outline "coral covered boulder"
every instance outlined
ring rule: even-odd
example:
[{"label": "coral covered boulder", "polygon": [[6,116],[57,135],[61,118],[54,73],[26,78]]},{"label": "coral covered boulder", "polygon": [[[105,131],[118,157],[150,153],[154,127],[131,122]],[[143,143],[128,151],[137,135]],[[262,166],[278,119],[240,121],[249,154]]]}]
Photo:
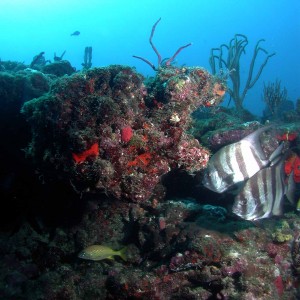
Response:
[{"label": "coral covered boulder", "polygon": [[61,60],[63,61],[56,61],[52,63],[46,65],[42,68],[42,72],[46,74],[51,74],[55,75],[59,77],[66,75],[70,75],[74,73],[75,71],[74,67],[71,66],[70,62],[66,60]]},{"label": "coral covered boulder", "polygon": [[27,148],[27,154],[33,158],[46,177],[53,176],[69,181],[77,191],[90,191],[95,193],[106,192],[119,199],[127,199],[137,202],[146,201],[153,197],[161,198],[164,194],[160,186],[160,177],[172,169],[179,168],[192,173],[205,167],[209,158],[209,152],[199,144],[197,140],[187,133],[191,122],[190,114],[198,107],[215,105],[222,99],[224,87],[202,68],[182,68],[168,67],[160,68],[154,78],[145,85],[143,82],[144,78],[133,69],[126,66],[113,65],[108,67],[92,69],[86,72],[59,79],[52,88],[51,93],[25,103],[23,111],[32,129],[32,140]]}]

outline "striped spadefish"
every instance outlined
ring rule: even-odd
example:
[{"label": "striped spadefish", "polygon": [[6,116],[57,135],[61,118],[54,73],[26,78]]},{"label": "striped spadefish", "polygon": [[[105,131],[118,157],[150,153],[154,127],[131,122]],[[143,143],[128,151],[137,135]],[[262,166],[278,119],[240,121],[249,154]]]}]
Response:
[{"label": "striped spadefish", "polygon": [[285,191],[285,187],[284,178],[282,170],[282,164],[278,164],[261,170],[248,180],[243,188],[236,197],[233,207],[233,212],[244,219],[249,220],[255,220],[269,217],[273,215],[278,216],[282,214],[282,207]]},{"label": "striped spadefish", "polygon": [[240,140],[242,141],[226,146],[219,151],[218,151],[209,162],[206,174],[206,181],[204,181],[204,185],[214,191],[219,193],[224,191],[235,184],[244,181],[256,173],[269,162],[266,160],[262,160],[261,155],[255,147],[256,146],[252,144],[247,140]]}]

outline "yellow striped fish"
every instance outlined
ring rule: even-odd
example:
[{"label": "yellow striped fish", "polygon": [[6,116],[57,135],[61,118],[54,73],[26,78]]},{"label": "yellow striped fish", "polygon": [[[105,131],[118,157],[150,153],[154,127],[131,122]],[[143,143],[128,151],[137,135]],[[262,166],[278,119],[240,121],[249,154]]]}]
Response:
[{"label": "yellow striped fish", "polygon": [[92,245],[82,250],[78,255],[78,257],[82,259],[98,261],[106,259],[115,259],[112,257],[116,256],[120,256],[125,262],[127,260],[126,253],[126,247],[118,251],[116,251],[107,246],[101,245]]}]

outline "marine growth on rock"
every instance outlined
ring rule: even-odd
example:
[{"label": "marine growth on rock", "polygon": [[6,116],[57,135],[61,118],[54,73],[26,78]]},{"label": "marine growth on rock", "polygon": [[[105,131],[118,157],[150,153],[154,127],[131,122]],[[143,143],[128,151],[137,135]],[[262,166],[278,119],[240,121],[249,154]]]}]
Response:
[{"label": "marine growth on rock", "polygon": [[51,174],[69,181],[76,190],[97,193],[105,192],[117,198],[138,202],[149,200],[153,196],[160,198],[164,196],[160,187],[160,177],[173,169],[180,168],[190,173],[200,170],[206,166],[210,153],[191,135],[187,133],[191,123],[190,115],[197,107],[216,105],[221,101],[225,87],[206,71],[201,68],[178,68],[171,66],[160,68],[154,77],[144,84],[144,77],[128,66],[113,65],[108,67],[96,68],[58,80],[49,93],[41,97],[25,103],[22,110],[31,126],[32,132],[32,139],[26,150],[28,155],[32,157],[46,177]]}]

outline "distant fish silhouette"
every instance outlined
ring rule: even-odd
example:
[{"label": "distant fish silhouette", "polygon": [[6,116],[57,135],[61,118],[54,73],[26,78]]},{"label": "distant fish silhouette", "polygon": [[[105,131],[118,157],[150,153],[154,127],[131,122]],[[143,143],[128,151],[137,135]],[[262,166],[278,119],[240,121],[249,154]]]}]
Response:
[{"label": "distant fish silhouette", "polygon": [[76,31],[72,33],[71,36],[76,36],[80,35],[80,32],[78,31]]}]

